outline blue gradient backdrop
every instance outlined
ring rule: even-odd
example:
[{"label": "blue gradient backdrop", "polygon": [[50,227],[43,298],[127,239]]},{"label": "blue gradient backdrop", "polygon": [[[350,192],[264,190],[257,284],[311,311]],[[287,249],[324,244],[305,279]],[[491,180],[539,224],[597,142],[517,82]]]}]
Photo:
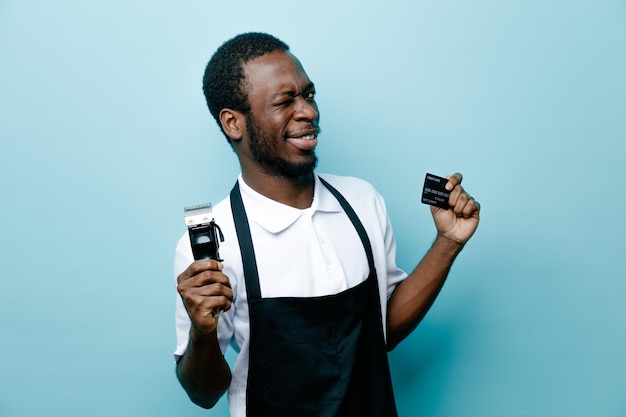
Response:
[{"label": "blue gradient backdrop", "polygon": [[132,417],[226,415],[224,402],[208,413],[190,403],[174,377],[172,353],[174,348],[172,263],[175,241],[183,233],[182,206],[222,199],[239,173],[236,160],[207,111],[201,91],[201,76],[208,57],[227,38],[244,31],[269,31],[288,42],[317,85],[323,132],[319,149],[320,171],[360,176],[374,184],[385,197],[397,232],[400,266],[411,270],[432,241],[435,231],[427,208],[418,202],[423,173],[464,172],[466,188],[484,205],[480,229],[457,261],[440,297],[421,326],[390,357],[400,415],[429,417],[626,416],[626,287],[624,266],[624,163],[626,131],[626,2],[617,0],[532,1],[343,1],[293,2],[136,1],[0,0],[0,237],[2,284],[0,295],[0,417],[123,416]]}]

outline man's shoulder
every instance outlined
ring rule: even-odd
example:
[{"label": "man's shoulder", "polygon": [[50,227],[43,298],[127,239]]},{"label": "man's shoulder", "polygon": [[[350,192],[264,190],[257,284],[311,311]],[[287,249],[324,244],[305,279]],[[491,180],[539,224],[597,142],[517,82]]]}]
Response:
[{"label": "man's shoulder", "polygon": [[351,176],[342,176],[333,174],[323,173],[319,173],[318,176],[326,181],[334,187],[343,192],[343,189],[350,190],[376,192],[375,188],[368,182],[360,178],[355,177]]},{"label": "man's shoulder", "polygon": [[319,173],[318,176],[323,179],[339,191],[349,201],[356,199],[358,200],[375,198],[376,199],[380,199],[381,197],[373,185],[363,179],[351,176],[345,176],[323,173]]}]

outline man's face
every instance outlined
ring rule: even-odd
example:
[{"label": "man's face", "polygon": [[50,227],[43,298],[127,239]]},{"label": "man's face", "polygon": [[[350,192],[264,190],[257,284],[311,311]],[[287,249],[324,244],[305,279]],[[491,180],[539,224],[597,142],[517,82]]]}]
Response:
[{"label": "man's face", "polygon": [[292,178],[296,178],[312,172],[317,162],[315,151],[319,129],[319,113],[314,98],[315,91],[313,84],[307,76],[298,60],[290,54],[282,51],[275,51],[250,61],[245,67],[246,81],[250,111],[246,116],[246,120],[249,154],[244,152],[242,156],[266,173]]}]

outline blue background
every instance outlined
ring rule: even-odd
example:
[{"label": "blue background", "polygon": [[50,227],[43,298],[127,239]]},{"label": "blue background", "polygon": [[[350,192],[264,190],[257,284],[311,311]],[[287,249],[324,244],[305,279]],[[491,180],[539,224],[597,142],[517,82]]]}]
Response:
[{"label": "blue background", "polygon": [[201,93],[201,78],[207,59],[223,41],[243,31],[269,31],[288,42],[317,86],[321,114],[320,171],[360,176],[374,184],[385,197],[397,234],[400,266],[412,270],[435,236],[428,208],[418,202],[424,173],[464,172],[466,189],[483,204],[480,229],[458,259],[438,301],[419,328],[389,356],[401,416],[547,416],[626,416],[626,358],[624,248],[624,163],[626,131],[626,2],[618,0],[530,1],[292,1],[237,2],[189,1],[70,1],[0,0],[0,237],[2,284],[0,295],[0,416],[225,416],[225,403],[208,413],[190,403],[174,377],[174,281],[172,267],[175,242],[184,231],[182,207],[223,198],[240,170],[235,157],[211,118]]}]

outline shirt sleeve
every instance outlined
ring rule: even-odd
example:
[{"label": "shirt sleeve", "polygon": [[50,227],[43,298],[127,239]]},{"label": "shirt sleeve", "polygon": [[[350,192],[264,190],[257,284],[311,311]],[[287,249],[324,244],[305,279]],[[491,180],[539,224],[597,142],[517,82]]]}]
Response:
[{"label": "shirt sleeve", "polygon": [[387,281],[387,299],[390,298],[397,285],[407,277],[407,273],[397,266],[396,259],[397,254],[396,249],[396,242],[391,221],[387,211],[384,199],[376,190],[375,192],[376,200],[376,206],[378,221],[383,236],[384,244],[385,262],[384,262]]},{"label": "shirt sleeve", "polygon": [[390,219],[386,214],[385,244],[385,248],[387,268],[387,298],[390,298],[397,285],[407,277],[407,273],[396,265],[396,243]]}]

